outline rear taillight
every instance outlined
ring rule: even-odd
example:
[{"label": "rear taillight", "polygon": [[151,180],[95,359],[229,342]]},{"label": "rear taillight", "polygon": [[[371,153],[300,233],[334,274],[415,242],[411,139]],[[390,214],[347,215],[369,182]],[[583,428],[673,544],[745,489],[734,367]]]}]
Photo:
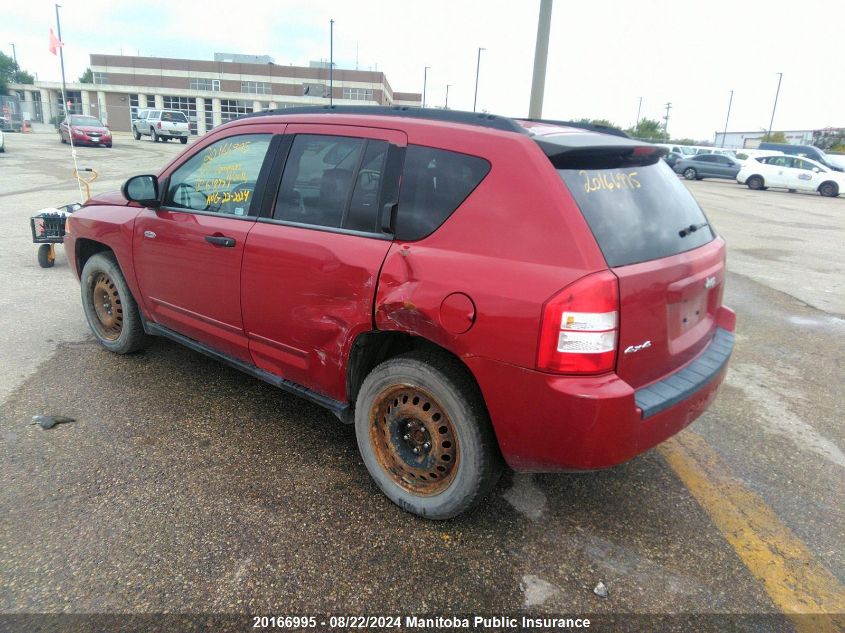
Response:
[{"label": "rear taillight", "polygon": [[558,373],[593,374],[610,371],[614,368],[616,359],[619,298],[617,278],[608,270],[587,276],[568,286],[548,300],[543,309],[536,366],[540,370]]},{"label": "rear taillight", "polygon": [[160,129],[162,128],[162,126],[161,122],[158,122],[157,124],[157,128]]}]

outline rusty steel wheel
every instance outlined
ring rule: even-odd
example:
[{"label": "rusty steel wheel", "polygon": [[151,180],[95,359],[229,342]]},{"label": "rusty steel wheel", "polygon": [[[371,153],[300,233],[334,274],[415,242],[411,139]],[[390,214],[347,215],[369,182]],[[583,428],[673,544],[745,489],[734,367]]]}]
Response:
[{"label": "rusty steel wheel", "polygon": [[435,495],[449,487],[459,467],[460,449],[456,433],[451,421],[443,408],[432,395],[419,387],[407,385],[397,385],[386,390],[376,397],[370,413],[370,439],[377,460],[395,483],[416,495]]},{"label": "rusty steel wheel", "polygon": [[100,335],[107,340],[115,341],[120,337],[124,318],[122,301],[117,286],[107,274],[100,272],[92,280],[91,300],[97,319],[96,326]]},{"label": "rusty steel wheel", "polygon": [[356,438],[363,461],[373,480],[387,497],[404,510],[429,519],[442,520],[454,517],[477,504],[491,491],[501,473],[502,461],[481,393],[470,372],[458,359],[437,351],[415,350],[385,360],[371,370],[363,381],[356,397],[355,414]]}]

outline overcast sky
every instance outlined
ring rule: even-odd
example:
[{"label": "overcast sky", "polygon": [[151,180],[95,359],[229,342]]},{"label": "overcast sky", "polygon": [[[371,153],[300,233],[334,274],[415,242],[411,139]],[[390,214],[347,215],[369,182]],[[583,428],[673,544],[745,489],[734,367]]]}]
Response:
[{"label": "overcast sky", "polygon": [[[839,32],[845,21],[845,0],[747,0],[686,2],[655,0],[555,1],[543,115],[549,119],[606,118],[626,128],[634,123],[640,96],[643,117],[662,118],[666,101],[672,102],[668,131],[675,137],[711,138],[724,127],[730,89],[736,90],[729,128],[739,132],[768,127],[779,71],[784,74],[774,127],[782,130],[845,126],[845,50]],[[141,0],[64,0],[61,15],[68,80],[76,80],[88,64],[88,53],[135,54],[212,60],[214,51],[270,55],[279,63],[302,65],[329,56],[329,18],[335,19],[335,62],[343,68],[361,67],[383,69],[395,91],[422,91],[424,66],[430,66],[426,102],[442,106],[449,83],[449,107],[472,110],[477,48],[483,47],[477,107],[499,114],[527,116],[539,0],[484,1],[402,0]],[[3,0],[0,15],[0,46],[9,55],[14,41],[20,65],[45,80],[59,80],[59,61],[48,52],[48,29],[55,26],[54,4],[43,0]]]}]

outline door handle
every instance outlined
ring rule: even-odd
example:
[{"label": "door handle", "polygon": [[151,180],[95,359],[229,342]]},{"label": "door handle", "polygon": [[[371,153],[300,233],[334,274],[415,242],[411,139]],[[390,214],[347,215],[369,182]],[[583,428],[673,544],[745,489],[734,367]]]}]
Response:
[{"label": "door handle", "polygon": [[143,234],[145,238],[154,239],[158,236],[155,232],[149,230],[145,230]]},{"label": "door handle", "polygon": [[236,242],[234,238],[226,236],[211,235],[209,236],[205,236],[205,241],[216,246],[228,247],[230,248],[235,246]]}]

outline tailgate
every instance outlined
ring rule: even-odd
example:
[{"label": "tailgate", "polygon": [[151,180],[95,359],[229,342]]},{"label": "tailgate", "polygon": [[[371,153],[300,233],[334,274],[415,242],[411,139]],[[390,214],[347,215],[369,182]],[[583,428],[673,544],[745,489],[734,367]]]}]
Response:
[{"label": "tailgate", "polygon": [[635,389],[661,378],[689,362],[705,348],[715,334],[717,315],[722,303],[725,271],[725,243],[720,237],[700,248],[669,257],[612,269],[619,280],[620,308],[617,374]]}]

